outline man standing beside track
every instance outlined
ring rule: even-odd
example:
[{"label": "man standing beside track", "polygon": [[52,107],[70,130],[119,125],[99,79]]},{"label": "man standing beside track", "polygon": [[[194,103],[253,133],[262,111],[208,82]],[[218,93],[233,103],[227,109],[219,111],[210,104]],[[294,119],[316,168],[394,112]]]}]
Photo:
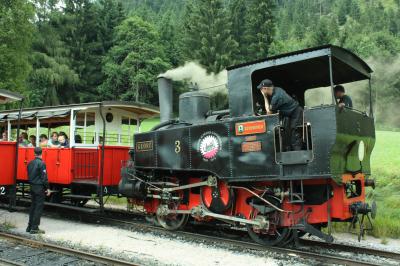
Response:
[{"label": "man standing beside track", "polygon": [[31,196],[31,205],[29,217],[29,222],[26,231],[32,234],[45,233],[44,231],[39,229],[40,219],[42,214],[45,198],[45,196],[51,194],[48,190],[48,183],[46,167],[45,163],[42,160],[42,150],[39,146],[34,149],[35,159],[30,161],[27,167],[30,186]]}]

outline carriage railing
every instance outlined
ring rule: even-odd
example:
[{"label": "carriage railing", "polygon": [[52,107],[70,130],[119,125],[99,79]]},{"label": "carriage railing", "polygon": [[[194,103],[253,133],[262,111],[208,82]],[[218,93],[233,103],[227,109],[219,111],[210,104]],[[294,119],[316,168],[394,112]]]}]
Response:
[{"label": "carriage railing", "polygon": [[90,149],[83,150],[79,149],[74,149],[73,160],[73,165],[74,173],[73,177],[76,181],[76,179],[97,179],[99,174],[99,154],[98,156],[99,150],[97,149],[88,150]]},{"label": "carriage railing", "polygon": [[[75,143],[79,146],[80,144],[87,145],[101,144],[102,142],[103,137],[102,133],[94,132],[87,132],[75,131]],[[106,132],[105,140],[105,144],[108,145],[112,145],[129,146],[133,145],[133,135],[116,133],[112,133]]]}]

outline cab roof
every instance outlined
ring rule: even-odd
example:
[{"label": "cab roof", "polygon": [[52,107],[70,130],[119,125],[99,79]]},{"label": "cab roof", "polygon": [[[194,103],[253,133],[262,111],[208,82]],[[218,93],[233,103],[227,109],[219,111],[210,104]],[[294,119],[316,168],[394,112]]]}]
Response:
[{"label": "cab roof", "polygon": [[365,61],[347,49],[332,45],[325,45],[323,46],[315,47],[274,56],[262,59],[229,67],[228,71],[237,73],[242,69],[251,69],[253,85],[260,82],[263,79],[267,78],[273,81],[274,85],[295,90],[304,90],[319,87],[325,87],[330,85],[329,56],[332,60],[333,84],[342,84],[371,78],[372,70]]}]

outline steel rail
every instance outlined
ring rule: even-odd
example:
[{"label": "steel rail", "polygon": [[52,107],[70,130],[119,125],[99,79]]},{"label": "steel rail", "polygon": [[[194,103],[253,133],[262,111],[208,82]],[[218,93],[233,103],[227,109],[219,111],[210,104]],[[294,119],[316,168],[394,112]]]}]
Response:
[{"label": "steel rail", "polygon": [[184,231],[169,231],[157,226],[144,223],[135,222],[122,220],[91,213],[87,213],[87,215],[94,218],[106,220],[115,224],[128,226],[145,229],[149,229],[160,232],[164,234],[170,234],[174,236],[178,235],[189,237],[195,240],[199,240],[217,243],[226,243],[242,249],[244,248],[259,251],[268,251],[282,254],[283,253],[293,257],[297,256],[306,259],[311,259],[326,263],[354,266],[381,266],[381,263],[375,263],[330,255],[316,253],[299,249],[294,249],[278,247],[271,247],[265,246],[252,242],[231,239]]},{"label": "steel rail", "polygon": [[400,262],[400,253],[393,252],[385,250],[366,248],[368,247],[353,246],[344,244],[336,243],[328,243],[316,240],[304,239],[299,239],[301,244],[308,245],[306,246],[311,246],[336,249],[341,251],[352,252],[383,257],[390,259],[399,260]]},{"label": "steel rail", "polygon": [[[132,214],[119,210],[106,210],[106,213],[102,214],[98,213],[77,211],[73,212],[73,210],[59,206],[48,206],[52,208],[58,208],[70,211],[81,218],[85,216],[88,218],[95,218],[97,223],[100,220],[107,221],[116,225],[122,225],[131,229],[133,227],[155,231],[162,232],[160,233],[174,235],[178,234],[185,235],[192,238],[220,243],[228,243],[242,248],[244,247],[259,251],[268,251],[280,253],[285,253],[291,256],[299,256],[305,258],[313,259],[333,263],[349,265],[381,265],[381,263],[373,263],[341,257],[337,257],[330,255],[326,255],[303,250],[298,248],[267,247],[253,242],[244,241],[214,236],[198,233],[194,233],[186,231],[168,231],[160,227],[143,222],[128,221],[107,216],[114,213],[120,215],[130,216],[132,219]],[[336,243],[327,243],[315,240],[300,239],[300,244],[308,246],[313,246],[333,249],[360,254],[372,255],[400,261],[400,253],[393,252],[376,249],[372,249],[364,247],[354,246]],[[134,217],[143,217],[143,215],[138,214]]]},{"label": "steel rail", "polygon": [[[81,251],[53,244],[27,238],[3,232],[0,232],[0,237],[11,241],[45,249],[53,252],[76,257],[86,260],[94,262],[108,265],[123,266],[127,266],[138,265],[133,263],[113,258],[103,256],[86,252]],[[13,262],[8,262],[12,265],[21,265]]]},{"label": "steel rail", "polygon": [[25,264],[23,264],[16,262],[12,261],[2,258],[0,258],[0,265],[9,266],[25,266]]},{"label": "steel rail", "polygon": [[[400,261],[400,253],[394,252],[378,249],[373,249],[365,247],[355,246],[338,243],[328,243],[317,240],[304,239],[300,238],[299,241],[300,244],[306,246],[313,246],[323,248],[349,252],[368,255],[377,256]],[[161,227],[142,222],[128,221],[111,217],[105,215],[94,213],[84,213],[84,215],[98,219],[102,219],[121,225],[127,225],[134,226],[139,228],[155,230],[160,232],[167,233],[171,233],[171,232],[166,230]],[[196,237],[207,238],[212,239],[216,241],[220,241],[224,242],[229,241],[233,241],[236,243],[249,244],[258,249],[261,247],[266,250],[271,249],[282,249],[288,251],[297,251],[295,250],[304,251],[296,247],[295,249],[275,247],[268,247],[252,242],[243,241],[237,240],[232,240],[227,238],[217,237],[199,233],[195,233],[179,230],[181,231],[171,231],[173,233],[177,233],[184,234],[191,237]],[[116,214],[121,215],[128,214],[118,210],[108,210],[109,214],[115,213]]]}]

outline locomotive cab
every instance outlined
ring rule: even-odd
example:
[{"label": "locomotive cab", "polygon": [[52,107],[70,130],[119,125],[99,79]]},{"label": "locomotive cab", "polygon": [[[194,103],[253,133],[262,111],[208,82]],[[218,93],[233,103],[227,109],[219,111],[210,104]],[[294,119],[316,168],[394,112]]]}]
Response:
[{"label": "locomotive cab", "polygon": [[[228,68],[228,81],[231,117],[238,117],[244,115],[259,115],[265,101],[256,86],[266,77],[273,81],[275,86],[282,88],[304,108],[303,123],[297,129],[302,137],[303,146],[301,151],[291,151],[288,147],[287,128],[285,119],[280,118],[279,126],[275,127],[275,155],[276,163],[282,165],[283,171],[292,175],[307,175],[311,176],[332,175],[340,182],[340,175],[345,172],[354,173],[362,171],[370,175],[370,155],[374,145],[375,133],[371,99],[368,107],[369,112],[362,112],[349,107],[339,108],[333,92],[334,85],[345,84],[365,80],[370,81],[372,71],[367,64],[354,54],[340,47],[328,45],[277,56]],[[331,101],[327,104],[322,103],[311,108],[305,106],[305,93],[325,86],[325,93],[330,94]],[[307,167],[299,167],[299,165],[307,165]],[[371,88],[369,83],[369,91],[371,95]]]}]

